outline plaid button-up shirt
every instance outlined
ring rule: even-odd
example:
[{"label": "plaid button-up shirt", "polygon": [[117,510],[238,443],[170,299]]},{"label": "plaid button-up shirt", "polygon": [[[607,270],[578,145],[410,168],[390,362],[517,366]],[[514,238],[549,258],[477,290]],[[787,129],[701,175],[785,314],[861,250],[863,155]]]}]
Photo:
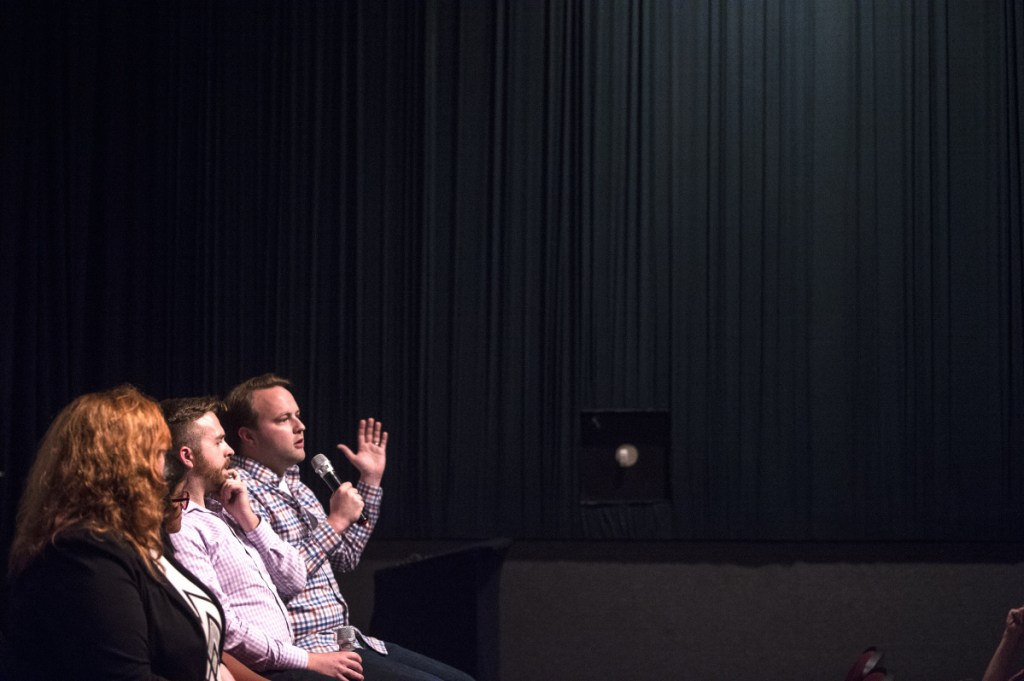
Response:
[{"label": "plaid button-up shirt", "polygon": [[[285,473],[283,481],[290,493],[281,490],[281,479],[272,470],[255,460],[236,454],[233,458],[233,466],[240,470],[248,488],[253,511],[269,522],[276,533],[298,549],[306,562],[307,576],[305,587],[287,603],[296,645],[310,652],[338,651],[337,629],[349,624],[348,607],[337,584],[333,571],[348,572],[356,567],[379,515],[382,489],[359,483],[357,487],[365,502],[364,511],[369,520],[366,526],[353,523],[340,536],[329,524],[322,505],[311,490],[300,481],[298,465],[290,467]],[[382,654],[387,652],[383,642],[360,632],[356,639]]]}]

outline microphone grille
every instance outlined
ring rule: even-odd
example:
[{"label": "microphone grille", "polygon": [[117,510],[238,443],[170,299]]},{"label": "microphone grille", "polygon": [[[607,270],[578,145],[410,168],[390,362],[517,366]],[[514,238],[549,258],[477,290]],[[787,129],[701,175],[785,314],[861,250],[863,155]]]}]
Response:
[{"label": "microphone grille", "polygon": [[318,453],[313,458],[311,462],[315,473],[321,475],[326,472],[334,470],[328,458],[323,453]]}]

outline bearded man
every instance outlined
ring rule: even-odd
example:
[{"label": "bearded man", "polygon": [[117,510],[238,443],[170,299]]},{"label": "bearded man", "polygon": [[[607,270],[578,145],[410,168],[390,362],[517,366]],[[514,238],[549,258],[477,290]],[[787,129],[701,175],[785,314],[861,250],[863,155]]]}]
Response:
[{"label": "bearded man", "polygon": [[189,501],[182,516],[181,530],[171,536],[176,558],[190,569],[219,598],[225,613],[225,650],[251,668],[276,681],[318,681],[327,678],[357,680],[363,677],[358,653],[344,651],[313,653],[296,646],[285,603],[305,587],[307,568],[301,554],[252,511],[246,486],[235,471],[229,468],[233,454],[218,416],[224,405],[214,397],[166,399],[161,405],[172,434],[172,451],[186,467],[185,488]]}]

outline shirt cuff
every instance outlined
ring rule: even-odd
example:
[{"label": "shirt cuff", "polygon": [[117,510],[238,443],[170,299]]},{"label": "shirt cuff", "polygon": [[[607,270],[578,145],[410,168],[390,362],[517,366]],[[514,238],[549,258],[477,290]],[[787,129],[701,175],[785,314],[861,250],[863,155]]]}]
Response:
[{"label": "shirt cuff", "polygon": [[279,667],[283,669],[298,669],[303,670],[308,669],[309,652],[293,645],[288,645],[282,650],[280,663]]},{"label": "shirt cuff", "polygon": [[371,486],[359,481],[357,488],[364,501],[364,510],[368,517],[378,515],[383,494],[383,488]]}]

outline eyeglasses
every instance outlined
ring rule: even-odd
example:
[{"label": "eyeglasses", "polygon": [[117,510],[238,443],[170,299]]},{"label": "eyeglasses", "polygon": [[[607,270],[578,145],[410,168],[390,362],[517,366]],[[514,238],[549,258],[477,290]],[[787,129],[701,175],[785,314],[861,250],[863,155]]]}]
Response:
[{"label": "eyeglasses", "polygon": [[170,498],[169,502],[173,504],[181,504],[181,510],[187,509],[190,497],[188,491],[183,492],[183,496]]}]

